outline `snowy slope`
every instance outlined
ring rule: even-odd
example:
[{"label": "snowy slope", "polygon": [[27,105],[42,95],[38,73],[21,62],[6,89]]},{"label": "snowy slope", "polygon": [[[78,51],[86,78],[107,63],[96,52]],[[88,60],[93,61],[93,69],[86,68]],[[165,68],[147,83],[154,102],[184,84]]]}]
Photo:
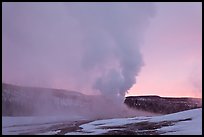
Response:
[{"label": "snowy slope", "polygon": [[85,106],[90,102],[89,100],[89,96],[87,96],[78,92],[72,91],[68,91],[56,89],[43,88],[29,87],[24,87],[7,84],[2,83],[2,115],[5,116],[24,116],[45,115],[54,115],[64,113],[76,113],[77,110],[79,110]]},{"label": "snowy slope", "polygon": [[[76,121],[85,120],[84,118],[80,117],[59,117],[61,118],[50,117],[44,118],[46,117],[3,117],[2,126],[2,130],[3,134],[8,134],[6,135],[15,134],[38,134],[53,135],[57,134],[70,135],[85,135],[108,134],[122,134],[126,135],[130,134],[139,135],[155,135],[153,134],[160,135],[202,135],[202,108],[199,109],[196,109],[184,111],[166,115],[156,116],[147,116],[128,118],[119,118],[111,119],[97,120],[90,122],[87,121],[77,126]],[[72,121],[71,125],[69,121]]]},{"label": "snowy slope", "polygon": [[[164,135],[201,135],[202,133],[202,108],[199,109],[189,110],[172,114],[159,116],[153,117],[140,117],[130,118],[116,119],[112,119],[100,120],[85,124],[81,125],[82,130],[77,132],[72,132],[65,134],[68,135],[73,135],[71,134],[78,135],[90,135],[103,134],[108,132],[112,130],[112,131],[117,129],[113,127],[134,123],[138,124],[142,122],[156,123],[160,123],[165,121],[174,122],[174,124],[169,126],[165,126],[157,129],[153,129],[158,133]],[[125,130],[124,126],[125,127],[124,125],[123,128],[119,129],[118,130]],[[146,132],[144,131],[137,131],[140,132]],[[108,127],[109,128],[104,128],[104,127]]]},{"label": "snowy slope", "polygon": [[2,116],[30,116],[52,116],[65,115],[69,117],[77,116],[81,116],[93,119],[110,118],[124,117],[143,115],[152,115],[152,113],[148,112],[138,111],[136,115],[134,111],[135,110],[131,110],[121,103],[120,104],[115,102],[111,99],[103,96],[97,95],[86,95],[75,91],[71,91],[58,89],[43,88],[35,87],[25,87],[2,83]]},{"label": "snowy slope", "polygon": [[[70,123],[70,121],[81,120],[87,120],[81,116],[76,116],[78,115],[73,116],[72,114],[72,116],[66,115],[68,116],[63,115],[65,116],[35,116],[17,117],[2,117],[2,131],[3,135],[15,135],[20,134],[26,132],[35,132],[36,130],[36,133],[40,131],[45,129],[45,130],[50,127],[54,125],[56,125],[62,123]],[[46,134],[52,134],[56,132],[54,132],[50,131]]]},{"label": "snowy slope", "polygon": [[2,125],[3,129],[5,127],[18,126],[27,125],[31,125],[36,124],[34,125],[45,123],[52,123],[68,121],[75,120],[79,120],[86,119],[81,116],[76,116],[78,115],[72,116],[67,116],[63,115],[65,116],[37,116],[21,117],[2,117]]}]

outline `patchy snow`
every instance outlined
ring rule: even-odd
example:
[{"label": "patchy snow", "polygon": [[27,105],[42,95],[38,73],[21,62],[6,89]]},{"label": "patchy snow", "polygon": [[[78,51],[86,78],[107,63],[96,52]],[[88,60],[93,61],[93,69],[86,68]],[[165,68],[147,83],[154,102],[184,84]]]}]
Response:
[{"label": "patchy snow", "polygon": [[40,130],[45,130],[51,126],[56,124],[35,124],[33,125],[14,125],[7,127],[2,127],[2,134],[5,135],[18,135],[23,133],[36,132]]},{"label": "patchy snow", "polygon": [[16,126],[16,125],[20,126],[21,125],[30,125],[37,124],[48,123],[52,123],[68,121],[73,120],[71,121],[76,120],[80,120],[85,119],[81,116],[32,116],[16,117],[11,117],[3,116],[2,119],[2,127]]},{"label": "patchy snow", "polygon": [[[59,124],[65,122],[73,121],[78,120],[85,120],[83,117],[79,116],[51,116],[47,117],[45,116],[37,117],[31,116],[29,117],[2,117],[2,134],[5,135],[16,135],[21,133],[30,132],[47,129],[49,127],[53,125]],[[51,132],[47,132],[47,134],[51,134]],[[53,134],[55,133],[53,132],[52,132]]]},{"label": "patchy snow", "polygon": [[42,133],[35,134],[38,135],[55,135],[59,132],[61,131],[59,130],[55,131],[51,131]]},{"label": "patchy snow", "polygon": [[[164,134],[169,135],[187,135],[185,134],[192,135],[202,135],[202,109],[192,109],[194,110],[189,110],[181,112],[170,114],[162,116],[157,116],[152,118],[149,122],[157,122],[166,120],[167,121],[179,120],[183,119],[192,118],[192,120],[187,121],[183,121],[179,122],[172,126],[164,127],[163,127],[158,131],[163,131],[167,132]],[[174,131],[176,132],[171,132]]]},{"label": "patchy snow", "polygon": [[100,127],[109,126],[107,127],[123,125],[134,123],[145,122],[143,121],[152,122],[172,121],[187,119],[190,118],[193,120],[185,121],[180,121],[175,123],[175,125],[171,126],[163,127],[159,129],[156,130],[159,132],[161,132],[161,134],[168,135],[201,135],[202,133],[202,108],[199,109],[188,110],[186,111],[180,112],[166,115],[151,117],[139,117],[131,118],[113,119],[99,120],[85,124],[84,124],[79,127],[84,128],[80,131],[76,132],[72,132],[65,134],[68,135],[73,135],[71,134],[80,135],[84,135],[82,134],[89,135],[93,135],[106,133],[111,130],[115,130],[113,129],[103,129]]},{"label": "patchy snow", "polygon": [[145,121],[150,118],[146,117],[138,117],[136,118],[120,118],[112,119],[98,120],[85,124],[81,125],[82,130],[78,132],[71,132],[64,134],[67,135],[93,135],[102,134],[107,132],[111,130],[114,130],[112,129],[101,129],[101,127],[108,126],[118,126],[132,123],[136,122],[140,122]]},{"label": "patchy snow", "polygon": [[[67,135],[92,135],[103,134],[108,132],[114,129],[115,131],[114,126],[120,126],[128,124],[143,122],[158,123],[164,121],[177,121],[173,124],[175,125],[168,126],[164,126],[160,128],[155,129],[156,131],[162,135],[202,135],[202,108],[197,109],[189,110],[171,114],[158,116],[149,117],[143,116],[144,117],[122,118],[110,119],[98,120],[84,124],[83,124],[79,126],[83,129],[75,131],[66,133],[64,134]],[[59,124],[60,122],[62,123],[66,121],[83,120],[85,120],[81,117],[68,117],[64,116],[62,117],[2,117],[2,131],[4,135],[8,135],[24,133],[30,132],[34,134],[45,135],[54,135],[60,132],[60,129],[57,129],[48,131],[44,131],[39,133],[39,129],[43,130],[44,129],[48,129],[48,127]],[[113,128],[103,128],[105,127],[113,127]],[[143,131],[139,131],[137,132],[142,132],[147,130],[141,130]],[[116,129],[119,130],[124,130],[122,129]],[[189,120],[184,120],[187,119]]]}]

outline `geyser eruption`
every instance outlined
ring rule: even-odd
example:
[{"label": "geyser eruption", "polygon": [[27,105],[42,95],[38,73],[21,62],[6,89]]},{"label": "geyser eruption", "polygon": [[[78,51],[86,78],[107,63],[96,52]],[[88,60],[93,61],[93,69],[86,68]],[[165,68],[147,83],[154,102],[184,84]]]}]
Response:
[{"label": "geyser eruption", "polygon": [[140,51],[140,45],[143,40],[143,34],[151,18],[155,12],[153,3],[98,3],[3,3],[3,52],[3,82],[26,86],[44,87],[82,91],[86,92],[93,91],[92,93],[99,91],[104,96],[113,100],[119,100],[123,99],[125,94],[136,81],[135,77],[137,76],[143,63]]},{"label": "geyser eruption", "polygon": [[[89,7],[82,4],[77,5],[73,5],[72,10],[73,15],[82,22],[86,25],[88,37],[85,38],[89,41],[86,45],[88,50],[84,51],[83,57],[82,64],[92,70],[97,69],[98,76],[94,78],[92,85],[93,88],[99,90],[101,94],[114,99],[123,98],[125,94],[132,86],[136,82],[135,78],[140,70],[143,63],[140,51],[139,50],[139,45],[141,41],[144,30],[146,28],[150,18],[154,13],[154,6],[150,3],[103,3],[97,4],[92,2]],[[91,26],[87,24],[92,24]]]}]

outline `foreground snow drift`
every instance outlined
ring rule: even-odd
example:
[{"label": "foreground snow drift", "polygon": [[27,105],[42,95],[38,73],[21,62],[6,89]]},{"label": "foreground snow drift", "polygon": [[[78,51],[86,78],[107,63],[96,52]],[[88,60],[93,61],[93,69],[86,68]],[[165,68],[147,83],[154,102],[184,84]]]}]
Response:
[{"label": "foreground snow drift", "polygon": [[[85,135],[108,134],[117,134],[115,135],[121,134],[148,135],[152,134],[161,135],[202,135],[202,108],[198,108],[200,109],[195,109],[166,115],[150,117],[144,117],[122,118],[112,119],[96,120],[91,122],[87,121],[83,121],[83,118],[76,117],[70,118],[62,117],[58,118],[50,117],[45,118],[23,117],[3,117],[2,130],[3,134],[47,134],[51,134],[56,135],[54,134],[73,135]],[[71,124],[69,120],[72,120]]]},{"label": "foreground snow drift", "polygon": [[[153,128],[157,133],[169,135],[201,135],[202,133],[202,108],[198,109],[197,109],[185,111],[167,115],[151,117],[140,117],[130,118],[116,119],[112,119],[100,120],[85,124],[81,125],[82,130],[78,132],[74,132],[68,133],[65,135],[78,134],[76,135],[85,134],[93,135],[98,134],[104,134],[111,131],[121,130],[125,130],[125,126],[118,128],[119,126],[134,123],[134,124],[138,123],[138,127],[141,122],[152,123],[157,123],[166,122],[166,123],[170,122],[172,123],[168,125],[170,126],[164,126],[160,128],[157,129]],[[147,132],[140,130],[136,129],[134,129],[139,131],[137,132]]]},{"label": "foreground snow drift", "polygon": [[[46,116],[48,117],[42,116],[31,116],[27,117],[2,117],[2,134],[7,135],[13,135],[25,133],[34,132],[34,134],[40,132],[38,131],[43,131],[54,125],[57,125],[63,123],[69,123],[76,120],[84,120],[86,119],[81,116]],[[49,132],[45,134],[49,134],[54,133],[56,132],[50,131]]]}]

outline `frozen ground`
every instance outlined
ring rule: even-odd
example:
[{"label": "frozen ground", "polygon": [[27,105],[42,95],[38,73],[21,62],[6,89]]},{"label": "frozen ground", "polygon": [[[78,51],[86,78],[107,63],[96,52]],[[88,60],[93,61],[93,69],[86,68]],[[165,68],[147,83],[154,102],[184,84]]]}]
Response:
[{"label": "frozen ground", "polygon": [[17,134],[36,134],[36,135],[40,134],[53,135],[57,134],[72,135],[83,135],[108,134],[112,134],[116,135],[121,134],[130,134],[141,135],[150,134],[173,135],[202,135],[202,108],[199,109],[195,109],[166,115],[149,117],[139,117],[127,118],[107,119],[101,120],[89,121],[80,117],[74,117],[70,118],[64,117],[2,117],[2,132],[4,135]]},{"label": "frozen ground", "polygon": [[26,134],[41,134],[39,133],[46,134],[53,134],[56,132],[54,131],[46,131],[57,127],[59,126],[57,125],[63,124],[67,125],[77,120],[78,121],[84,120],[86,119],[80,116],[47,116],[49,117],[43,116],[39,117],[35,117],[31,116],[33,117],[2,117],[2,133],[6,135]]},{"label": "frozen ground", "polygon": [[[142,134],[142,131],[145,135],[145,132],[152,130],[152,134],[174,135],[201,135],[202,133],[202,109],[193,109],[195,110],[190,110],[166,115],[151,117],[140,117],[130,118],[116,119],[112,119],[100,120],[85,124],[81,125],[82,130],[78,131],[80,132],[75,132],[67,133],[67,135],[74,134],[80,135],[87,134],[95,135],[96,134],[117,134],[125,132],[131,133],[133,134],[139,132]],[[132,128],[126,128],[131,126]],[[144,126],[148,125],[148,128]],[[136,132],[132,131],[130,130],[135,130]],[[140,127],[138,128],[134,128],[135,127]],[[123,132],[120,131],[122,130]]]}]

